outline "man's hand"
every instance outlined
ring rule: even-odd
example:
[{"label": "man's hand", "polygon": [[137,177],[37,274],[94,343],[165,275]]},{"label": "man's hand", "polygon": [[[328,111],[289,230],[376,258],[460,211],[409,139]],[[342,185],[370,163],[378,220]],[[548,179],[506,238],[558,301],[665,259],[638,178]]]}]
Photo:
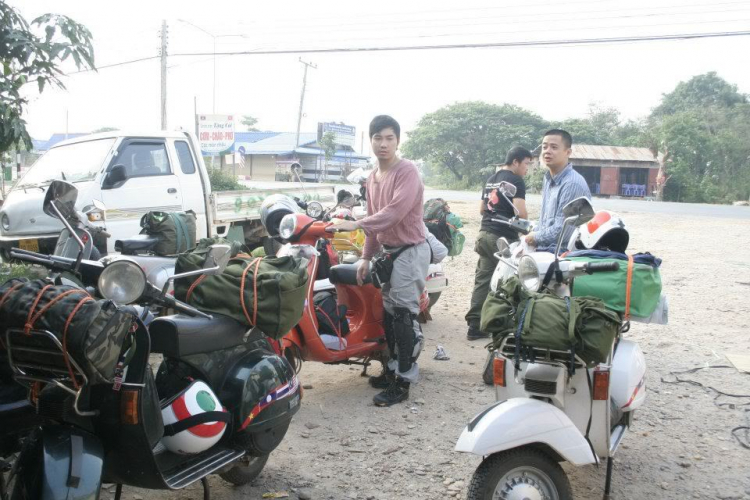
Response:
[{"label": "man's hand", "polygon": [[341,219],[336,219],[329,225],[324,229],[328,232],[335,232],[337,231],[344,232],[354,231],[360,228],[356,221],[348,221]]},{"label": "man's hand", "polygon": [[525,238],[525,242],[530,246],[536,246],[536,241],[534,235],[534,233],[529,233]]},{"label": "man's hand", "polygon": [[357,281],[358,285],[362,286],[366,278],[370,271],[370,259],[362,259],[359,266],[357,270]]}]

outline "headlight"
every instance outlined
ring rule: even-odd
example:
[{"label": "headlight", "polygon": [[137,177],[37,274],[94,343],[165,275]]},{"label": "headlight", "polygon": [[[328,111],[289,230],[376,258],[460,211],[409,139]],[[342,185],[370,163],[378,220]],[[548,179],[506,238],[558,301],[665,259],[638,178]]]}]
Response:
[{"label": "headlight", "polygon": [[306,211],[307,215],[315,219],[317,219],[322,216],[324,210],[322,205],[318,202],[308,202]]},{"label": "headlight", "polygon": [[291,238],[295,232],[297,223],[297,219],[295,214],[288,214],[282,218],[281,222],[279,226],[279,234],[281,238],[287,240]]},{"label": "headlight", "polygon": [[9,219],[6,213],[3,213],[1,219],[2,230],[8,231],[10,228],[10,224]]},{"label": "headlight", "polygon": [[102,296],[113,301],[118,304],[129,304],[140,298],[144,291],[146,284],[146,277],[144,272],[138,264],[130,260],[123,259],[119,259],[107,265],[100,275],[98,282],[99,291]]},{"label": "headlight", "polygon": [[527,255],[522,257],[519,262],[518,269],[518,276],[524,288],[529,291],[537,291],[540,285],[539,271],[536,262],[532,257]]}]

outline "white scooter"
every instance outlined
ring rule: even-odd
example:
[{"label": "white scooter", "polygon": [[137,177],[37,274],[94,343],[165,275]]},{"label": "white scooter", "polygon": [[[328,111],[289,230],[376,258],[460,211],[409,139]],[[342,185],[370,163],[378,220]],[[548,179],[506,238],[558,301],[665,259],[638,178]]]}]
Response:
[{"label": "white scooter", "polygon": [[[573,357],[576,370],[570,370],[571,352],[536,349],[533,361],[514,362],[514,336],[505,338],[492,357],[492,373],[498,401],[474,417],[459,438],[455,450],[480,456],[484,459],[473,475],[467,498],[471,500],[508,499],[573,499],[570,483],[559,463],[565,460],[575,465],[598,464],[606,457],[607,469],[604,498],[609,498],[614,454],[633,420],[634,411],[644,403],[646,396],[645,377],[646,365],[644,356],[636,342],[622,338],[628,324],[616,338],[607,361],[589,369],[577,355]],[[565,222],[555,253],[531,252],[520,258],[517,265],[512,261],[511,249],[504,238],[498,241],[500,265],[507,266],[515,272],[526,289],[536,291],[540,289],[550,266],[555,266],[550,289],[559,296],[569,296],[571,282],[575,277],[594,272],[614,271],[617,264],[572,262],[557,257],[565,230],[571,225],[580,226],[595,216],[588,199],[580,198],[564,206]]]}]

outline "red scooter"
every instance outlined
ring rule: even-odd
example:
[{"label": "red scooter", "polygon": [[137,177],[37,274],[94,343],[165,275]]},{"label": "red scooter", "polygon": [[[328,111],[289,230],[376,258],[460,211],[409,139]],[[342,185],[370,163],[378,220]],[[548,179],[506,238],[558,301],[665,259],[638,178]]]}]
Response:
[{"label": "red scooter", "polygon": [[[294,255],[309,259],[308,270],[310,276],[318,278],[327,275],[327,279],[309,279],[308,295],[302,319],[283,339],[282,347],[287,358],[298,372],[301,367],[301,361],[315,361],[334,364],[339,363],[363,365],[362,375],[366,376],[367,369],[372,361],[387,362],[387,345],[382,323],[383,303],[380,289],[376,288],[368,278],[362,286],[358,285],[356,278],[358,263],[336,265],[335,257],[328,257],[316,249],[321,247],[320,243],[328,244],[335,234],[325,230],[331,223],[313,219],[306,214],[294,213],[283,218],[279,227],[279,236],[287,243],[278,251],[277,256]],[[321,291],[335,293],[336,303],[335,312],[316,305],[316,298]],[[420,307],[424,312],[429,305],[429,299],[425,290],[420,300]],[[321,333],[326,328],[332,334]],[[330,267],[321,271],[321,265]]]}]

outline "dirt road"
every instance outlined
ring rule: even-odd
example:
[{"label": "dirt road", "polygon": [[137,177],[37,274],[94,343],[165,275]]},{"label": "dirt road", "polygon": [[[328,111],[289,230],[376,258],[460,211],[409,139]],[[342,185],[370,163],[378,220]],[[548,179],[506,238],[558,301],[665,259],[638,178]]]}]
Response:
[{"label": "dirt road", "polygon": [[[465,220],[466,247],[462,255],[446,264],[451,286],[433,310],[434,320],[425,326],[426,349],[419,361],[423,380],[412,388],[409,403],[386,409],[373,407],[372,397],[375,393],[356,368],[305,363],[300,378],[310,388],[284,442],[271,457],[262,476],[252,485],[234,489],[213,476],[213,499],[262,498],[262,494],[286,492],[289,498],[340,499],[419,499],[464,498],[472,474],[481,459],[452,451],[457,437],[469,419],[493,400],[493,391],[482,384],[480,370],[485,353],[482,342],[466,342],[464,317],[472,287],[475,256],[471,248],[479,226],[475,203],[453,203],[451,208]],[[613,484],[614,499],[750,499],[750,449],[742,448],[731,434],[733,428],[745,424],[750,398],[715,398],[716,394],[696,385],[667,383],[671,372],[710,365],[728,366],[724,353],[750,353],[750,250],[750,220],[707,218],[623,213],[631,234],[630,252],[649,251],[664,259],[662,274],[670,304],[670,324],[666,326],[634,325],[629,336],[639,341],[648,361],[648,399],[616,457]],[[729,393],[750,395],[750,375],[739,374],[734,368],[709,368],[679,376]],[[577,499],[600,499],[603,491],[605,468],[588,467],[577,469],[566,465]],[[129,489],[123,498],[203,498],[199,485],[185,492],[157,494]],[[435,361],[430,357],[439,343],[450,355],[450,361]],[[531,205],[532,216],[539,207]]]}]

